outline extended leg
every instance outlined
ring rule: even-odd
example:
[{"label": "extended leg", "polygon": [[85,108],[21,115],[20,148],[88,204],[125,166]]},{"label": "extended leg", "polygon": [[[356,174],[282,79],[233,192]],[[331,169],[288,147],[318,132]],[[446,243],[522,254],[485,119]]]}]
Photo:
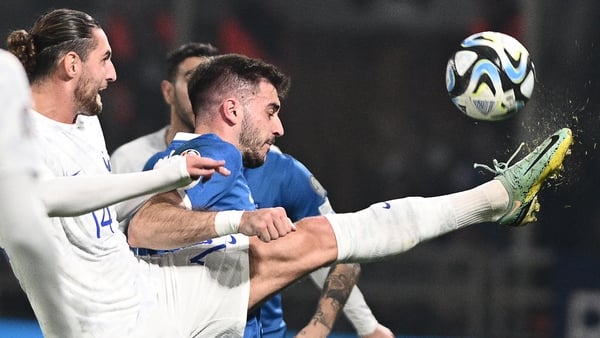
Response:
[{"label": "extended leg", "polygon": [[497,177],[491,181],[469,190],[448,195],[427,198],[411,197],[374,204],[368,208],[354,213],[338,214],[308,218],[297,223],[297,231],[270,243],[263,243],[252,237],[250,243],[250,273],[251,279],[249,308],[253,307],[270,295],[280,290],[313,270],[336,261],[358,262],[380,259],[401,253],[423,241],[472,224],[495,221],[509,225],[521,225],[535,220],[533,213],[538,210],[536,197],[542,183],[562,166],[562,162],[573,142],[571,131],[565,127],[547,139],[527,156],[512,166],[496,163]]},{"label": "extended leg", "polygon": [[362,261],[382,258],[404,252],[420,242],[468,225],[486,222],[497,221],[501,224],[519,226],[536,220],[534,213],[538,211],[537,194],[546,179],[554,176],[555,172],[562,168],[562,163],[573,142],[571,129],[563,128],[546,139],[529,154],[513,165],[509,166],[511,158],[507,163],[494,162],[494,169],[488,168],[498,175],[493,180],[468,191],[438,197],[426,198],[413,197],[374,204],[368,209],[351,214],[328,215],[338,241],[338,261]]},{"label": "extended leg", "polygon": [[[270,243],[264,243],[254,238],[250,238],[250,270],[251,282],[249,307],[251,308],[270,295],[279,291],[314,270],[337,261],[364,261],[376,259],[406,251],[421,241],[455,229],[462,225],[478,223],[500,217],[506,209],[508,197],[500,182],[492,181],[469,191],[433,198],[407,198],[376,204],[359,212],[306,218],[297,223],[297,231]],[[499,200],[495,205],[488,200]]]}]

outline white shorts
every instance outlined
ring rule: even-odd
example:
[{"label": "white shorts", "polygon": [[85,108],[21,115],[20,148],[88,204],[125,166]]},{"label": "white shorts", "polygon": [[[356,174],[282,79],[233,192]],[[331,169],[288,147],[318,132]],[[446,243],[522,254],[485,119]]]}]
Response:
[{"label": "white shorts", "polygon": [[246,323],[249,294],[249,263],[248,254],[249,242],[248,237],[241,235],[233,235],[219,238],[173,252],[149,256],[139,257],[149,263],[150,282],[157,287],[158,298],[156,301],[157,311],[146,312],[147,318],[141,318],[140,324],[144,326],[143,330],[155,336],[157,332],[168,330],[168,337],[242,337]]}]

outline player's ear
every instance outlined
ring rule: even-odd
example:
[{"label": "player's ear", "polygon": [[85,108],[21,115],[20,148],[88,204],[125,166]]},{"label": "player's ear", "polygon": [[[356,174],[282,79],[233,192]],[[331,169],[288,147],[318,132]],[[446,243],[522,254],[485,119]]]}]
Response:
[{"label": "player's ear", "polygon": [[78,54],[72,51],[66,53],[59,65],[59,71],[63,74],[69,79],[74,77],[81,72],[82,65],[81,60]]},{"label": "player's ear", "polygon": [[166,103],[170,105],[173,104],[174,100],[174,93],[175,89],[173,84],[169,81],[165,80],[161,80],[161,91],[164,99]]},{"label": "player's ear", "polygon": [[240,112],[241,110],[241,106],[239,102],[234,98],[229,98],[224,100],[222,106],[222,112],[223,118],[231,125],[238,124],[242,116]]}]

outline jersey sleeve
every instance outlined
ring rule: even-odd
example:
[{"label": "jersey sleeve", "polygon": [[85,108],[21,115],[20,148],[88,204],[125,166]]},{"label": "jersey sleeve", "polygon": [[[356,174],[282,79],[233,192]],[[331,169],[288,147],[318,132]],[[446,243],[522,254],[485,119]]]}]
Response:
[{"label": "jersey sleeve", "polygon": [[243,173],[243,167],[241,154],[232,144],[221,141],[215,141],[215,139],[210,137],[202,137],[183,144],[173,154],[188,155],[193,154],[218,160],[224,160],[227,168],[232,173],[228,176],[220,175],[214,175],[206,181],[202,180],[196,185],[185,191],[186,195],[190,202],[193,210],[211,210],[215,211],[226,210],[254,210],[254,205],[249,188]]},{"label": "jersey sleeve", "polygon": [[159,152],[151,156],[145,164],[143,168],[143,172],[144,171],[152,170],[159,160],[170,157],[173,152],[174,151],[170,148],[169,148],[164,151],[160,152]]}]

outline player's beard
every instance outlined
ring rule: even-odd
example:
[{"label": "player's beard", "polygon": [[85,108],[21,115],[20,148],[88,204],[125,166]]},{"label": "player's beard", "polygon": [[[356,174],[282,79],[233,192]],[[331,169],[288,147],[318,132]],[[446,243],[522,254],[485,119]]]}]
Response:
[{"label": "player's beard", "polygon": [[264,137],[261,137],[261,133],[258,129],[253,127],[247,118],[248,114],[244,114],[244,117],[242,121],[239,144],[241,149],[243,164],[245,168],[255,168],[263,165],[265,160],[267,151],[262,150],[266,143],[272,144],[276,141],[274,137],[271,139],[266,141]]},{"label": "player's beard", "polygon": [[102,104],[99,93],[99,86],[95,85],[90,77],[89,78],[85,72],[79,80],[74,93],[76,104],[78,108],[78,113],[91,116],[100,114],[102,111]]}]

